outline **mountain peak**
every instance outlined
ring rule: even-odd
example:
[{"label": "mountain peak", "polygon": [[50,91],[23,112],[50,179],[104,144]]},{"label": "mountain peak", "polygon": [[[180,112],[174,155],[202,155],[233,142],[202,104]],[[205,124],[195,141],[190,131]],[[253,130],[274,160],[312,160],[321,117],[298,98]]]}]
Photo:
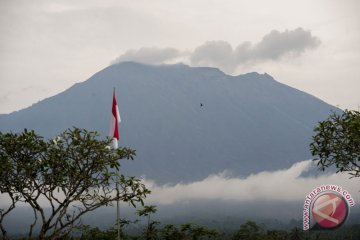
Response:
[{"label": "mountain peak", "polygon": [[198,70],[206,74],[223,75],[225,75],[231,77],[240,77],[244,79],[256,79],[273,80],[275,81],[273,77],[267,73],[261,74],[257,72],[252,72],[238,75],[234,76],[228,75],[218,68],[214,67],[204,67],[200,66],[198,67],[190,66],[181,62],[173,64],[161,64],[155,65],[143,63],[132,61],[123,61],[125,62],[121,62],[111,65],[111,66],[130,69],[135,68],[141,68],[164,69],[175,69],[188,71],[189,70],[193,70],[197,71]]},{"label": "mountain peak", "polygon": [[261,74],[257,72],[248,72],[250,73],[241,74],[234,77],[238,77],[246,79],[256,79],[267,80],[271,80],[276,81],[272,76],[266,73],[262,74]]}]

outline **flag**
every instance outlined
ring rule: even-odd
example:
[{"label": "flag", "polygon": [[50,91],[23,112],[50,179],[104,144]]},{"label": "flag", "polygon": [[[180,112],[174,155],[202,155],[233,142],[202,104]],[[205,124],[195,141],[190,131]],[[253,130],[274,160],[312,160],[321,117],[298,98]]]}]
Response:
[{"label": "flag", "polygon": [[114,88],[113,96],[112,109],[112,113],[110,131],[110,136],[112,139],[112,146],[114,149],[118,148],[119,135],[118,126],[118,125],[121,121],[120,114],[117,103],[115,94],[115,90]]}]

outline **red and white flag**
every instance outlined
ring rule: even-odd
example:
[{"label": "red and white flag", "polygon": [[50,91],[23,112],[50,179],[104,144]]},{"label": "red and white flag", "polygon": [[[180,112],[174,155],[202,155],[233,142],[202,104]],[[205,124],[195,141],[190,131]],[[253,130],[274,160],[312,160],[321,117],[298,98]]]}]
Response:
[{"label": "red and white flag", "polygon": [[121,121],[120,114],[116,100],[115,91],[114,89],[113,96],[112,109],[112,113],[110,129],[110,136],[112,139],[112,146],[114,149],[118,148],[119,135],[118,126],[118,125]]}]

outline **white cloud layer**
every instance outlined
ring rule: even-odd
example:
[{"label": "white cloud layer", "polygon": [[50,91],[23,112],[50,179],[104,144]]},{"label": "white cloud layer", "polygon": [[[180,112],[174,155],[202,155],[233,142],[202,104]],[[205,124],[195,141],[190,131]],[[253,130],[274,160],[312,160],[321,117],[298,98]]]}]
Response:
[{"label": "white cloud layer", "polygon": [[[146,198],[146,204],[167,205],[190,202],[193,200],[201,200],[243,202],[253,202],[260,201],[264,202],[283,201],[289,202],[300,201],[304,201],[306,196],[315,188],[322,185],[334,184],[342,187],[350,193],[356,204],[360,204],[359,179],[349,179],[349,174],[323,174],[319,176],[301,176],[305,173],[313,166],[312,160],[307,160],[295,164],[288,169],[284,169],[270,172],[266,171],[254,174],[244,178],[238,177],[229,177],[226,171],[218,174],[209,176],[203,180],[185,184],[183,183],[172,185],[167,184],[163,185],[158,185],[153,181],[149,179],[144,180],[145,185],[153,192]],[[7,207],[9,203],[9,198],[5,194],[0,194],[0,207]],[[51,207],[46,200],[42,198],[41,203],[44,207]],[[28,205],[19,202],[19,206],[26,206]]]},{"label": "white cloud layer", "polygon": [[305,50],[317,48],[321,41],[316,37],[312,35],[310,31],[306,31],[302,28],[298,28],[293,30],[281,32],[274,30],[264,36],[261,41],[256,44],[249,42],[240,43],[234,50],[231,44],[225,41],[208,41],[201,45],[195,48],[194,52],[182,52],[173,48],[165,48],[149,47],[129,50],[117,58],[113,63],[128,61],[134,61],[149,64],[159,64],[170,63],[182,59],[185,63],[189,63],[193,66],[207,66],[219,68],[228,73],[233,73],[237,68],[243,64],[258,62],[262,62],[270,60],[277,60],[285,56],[294,58],[300,56]]},{"label": "white cloud layer", "polygon": [[240,202],[245,201],[303,201],[306,195],[318,186],[326,184],[335,184],[340,186],[349,191],[355,201],[360,201],[359,188],[358,179],[349,179],[349,174],[330,174],[318,176],[303,177],[302,174],[307,172],[312,165],[312,161],[308,160],[294,164],[291,168],[270,172],[266,171],[251,175],[245,178],[241,178],[227,177],[226,173],[222,173],[210,176],[203,180],[186,184],[181,183],[174,185],[158,185],[150,180],[146,180],[146,185],[152,190],[152,194],[147,198],[147,203],[164,204],[174,204],[185,201],[198,200],[215,200],[236,201]]}]

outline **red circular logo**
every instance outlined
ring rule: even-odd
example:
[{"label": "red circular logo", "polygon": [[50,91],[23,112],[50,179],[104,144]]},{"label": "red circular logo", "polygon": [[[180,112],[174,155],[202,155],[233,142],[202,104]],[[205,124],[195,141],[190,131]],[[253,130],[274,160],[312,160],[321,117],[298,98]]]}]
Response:
[{"label": "red circular logo", "polygon": [[326,228],[334,228],[338,227],[345,221],[348,214],[348,207],[346,202],[342,196],[338,194],[334,193],[323,193],[317,197],[313,203],[312,208],[312,215],[315,220],[321,227]]}]

